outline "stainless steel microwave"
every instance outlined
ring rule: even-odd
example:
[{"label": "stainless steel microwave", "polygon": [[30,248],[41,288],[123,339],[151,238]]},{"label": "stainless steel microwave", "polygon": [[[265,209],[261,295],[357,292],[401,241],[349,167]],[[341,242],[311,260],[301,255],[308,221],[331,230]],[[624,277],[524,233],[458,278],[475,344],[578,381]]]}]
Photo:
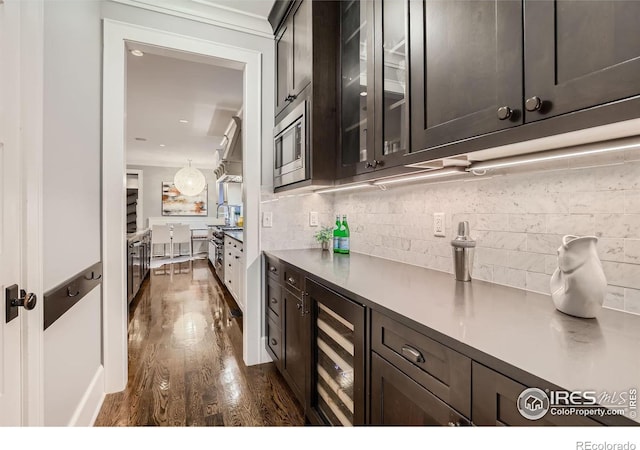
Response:
[{"label": "stainless steel microwave", "polygon": [[277,124],[274,130],[274,187],[278,187],[287,185],[308,179],[307,173],[306,130],[306,101],[302,101],[296,108]]}]

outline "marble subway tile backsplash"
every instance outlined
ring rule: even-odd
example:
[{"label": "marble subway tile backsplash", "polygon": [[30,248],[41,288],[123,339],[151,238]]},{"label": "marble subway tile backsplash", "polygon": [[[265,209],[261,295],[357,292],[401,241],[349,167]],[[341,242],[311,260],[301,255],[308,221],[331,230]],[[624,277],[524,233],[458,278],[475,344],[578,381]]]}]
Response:
[{"label": "marble subway tile backsplash", "polygon": [[[490,176],[465,178],[437,182],[391,186],[385,191],[376,190],[336,193],[329,210],[348,215],[352,233],[351,248],[355,251],[452,273],[452,261],[450,244],[460,220],[470,221],[471,235],[477,242],[474,269],[474,278],[548,294],[550,277],[556,267],[556,253],[564,234],[598,235],[598,249],[609,285],[605,306],[634,313],[640,313],[640,164],[637,153],[613,154],[592,158],[583,158],[536,167],[524,167],[494,173]],[[433,215],[443,211],[446,215],[446,238],[434,237],[432,231]]]},{"label": "marble subway tile backsplash", "polygon": [[313,236],[321,227],[309,227],[309,212],[314,211],[318,212],[319,224],[323,226],[333,225],[335,220],[332,196],[323,196],[316,194],[272,194],[263,192],[261,196],[261,213],[268,212],[273,213],[273,223],[271,228],[261,227],[261,242],[262,250],[285,249],[294,249],[320,247]]},{"label": "marble subway tile backsplash", "polygon": [[[309,226],[308,217],[310,211],[318,211],[321,225],[333,225],[335,213],[348,214],[351,233],[351,247],[354,251],[452,273],[452,256],[450,244],[459,221],[470,221],[471,234],[477,241],[473,278],[548,294],[550,277],[556,267],[556,253],[564,234],[595,235],[599,238],[597,246],[609,285],[605,306],[633,313],[640,313],[640,151],[585,157],[499,171],[480,177],[468,176],[453,180],[390,186],[385,190],[345,191],[327,195],[310,194],[262,194],[261,210],[273,212],[273,228],[261,228],[262,249],[283,249],[319,247],[312,236],[318,228]],[[444,211],[446,237],[433,237],[433,215]]]}]

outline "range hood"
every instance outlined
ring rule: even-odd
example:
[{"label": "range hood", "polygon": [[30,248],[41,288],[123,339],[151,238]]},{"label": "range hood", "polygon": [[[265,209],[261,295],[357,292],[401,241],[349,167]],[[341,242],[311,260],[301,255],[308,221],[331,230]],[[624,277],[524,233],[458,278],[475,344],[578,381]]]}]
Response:
[{"label": "range hood", "polygon": [[229,182],[242,183],[242,146],[241,119],[237,116],[233,116],[225,132],[224,137],[221,143],[222,148],[218,150],[218,165],[214,172],[218,183],[225,183]]}]

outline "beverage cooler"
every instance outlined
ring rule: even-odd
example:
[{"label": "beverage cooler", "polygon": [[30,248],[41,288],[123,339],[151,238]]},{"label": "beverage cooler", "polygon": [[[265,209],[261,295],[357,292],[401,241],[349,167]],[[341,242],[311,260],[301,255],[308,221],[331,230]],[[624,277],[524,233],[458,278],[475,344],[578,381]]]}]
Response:
[{"label": "beverage cooler", "polygon": [[311,409],[319,422],[337,426],[348,426],[364,424],[365,416],[364,346],[365,330],[365,310],[363,306],[353,302],[307,278],[306,284],[313,327],[312,342],[311,399]]}]

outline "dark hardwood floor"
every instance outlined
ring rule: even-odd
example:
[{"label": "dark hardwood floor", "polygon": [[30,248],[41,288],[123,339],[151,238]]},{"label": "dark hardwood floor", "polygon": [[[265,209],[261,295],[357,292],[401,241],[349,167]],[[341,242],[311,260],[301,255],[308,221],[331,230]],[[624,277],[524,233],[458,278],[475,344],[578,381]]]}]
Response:
[{"label": "dark hardwood floor", "polygon": [[96,421],[96,426],[247,426],[304,425],[304,416],[300,406],[273,363],[247,367],[242,360],[242,320],[231,313],[237,305],[213,274],[206,259],[154,268],[130,308],[129,333],[129,364],[128,383],[125,391],[107,396]]}]

